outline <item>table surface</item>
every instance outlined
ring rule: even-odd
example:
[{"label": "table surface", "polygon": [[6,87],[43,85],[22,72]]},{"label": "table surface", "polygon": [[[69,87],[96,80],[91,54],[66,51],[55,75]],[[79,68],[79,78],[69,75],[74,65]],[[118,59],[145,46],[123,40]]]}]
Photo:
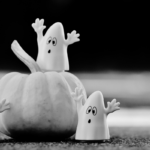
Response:
[{"label": "table surface", "polygon": [[112,127],[114,128],[110,128],[110,132],[111,138],[109,142],[102,143],[98,142],[78,142],[74,140],[70,141],[50,142],[22,142],[1,140],[0,143],[0,150],[86,150],[84,149],[91,150],[136,150],[146,150],[150,149],[150,128],[136,127],[125,127],[127,128],[121,127]]}]

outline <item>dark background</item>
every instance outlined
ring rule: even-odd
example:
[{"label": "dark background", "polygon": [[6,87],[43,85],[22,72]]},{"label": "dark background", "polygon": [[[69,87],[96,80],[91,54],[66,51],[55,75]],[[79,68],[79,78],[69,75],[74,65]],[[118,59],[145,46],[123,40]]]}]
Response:
[{"label": "dark background", "polygon": [[0,52],[0,70],[19,70],[28,71],[28,69],[13,53],[9,47],[15,38],[27,53],[35,59],[37,56],[37,51],[36,34],[31,26],[36,18],[44,18],[46,27],[47,27],[44,32],[54,23],[58,21],[63,23],[65,35],[75,29],[80,35],[80,42],[73,44],[68,47],[68,51],[70,66],[70,71],[89,72],[110,70],[129,71],[150,71],[149,55],[150,47],[150,22],[149,24],[150,14],[148,2],[128,0],[112,1],[105,1],[105,2],[86,0],[87,1],[75,0],[43,0],[39,1],[33,0],[22,0],[18,1],[14,0],[12,1],[4,1],[0,2],[1,9],[0,12],[0,37],[1,41]]}]

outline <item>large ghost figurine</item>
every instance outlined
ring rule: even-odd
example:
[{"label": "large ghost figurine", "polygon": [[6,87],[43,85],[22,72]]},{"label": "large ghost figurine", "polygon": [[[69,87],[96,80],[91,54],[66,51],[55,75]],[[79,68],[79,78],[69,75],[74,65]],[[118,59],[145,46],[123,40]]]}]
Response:
[{"label": "large ghost figurine", "polygon": [[65,40],[64,31],[63,25],[59,22],[54,23],[53,25],[49,27],[49,28],[44,36],[43,37],[42,32],[45,27],[46,26],[43,26],[44,21],[45,20],[41,19],[42,20],[36,19],[36,22],[32,24],[32,26],[37,33],[38,41],[38,50],[37,63],[42,70],[51,71],[60,71],[69,70],[69,66],[67,50],[68,45],[72,44],[75,42],[79,41],[79,34],[76,34],[76,31],[72,31],[72,32],[67,34],[68,37],[67,40]]},{"label": "large ghost figurine", "polygon": [[46,72],[47,71],[52,71],[61,72],[67,70],[69,70],[69,64],[67,50],[68,45],[72,44],[79,41],[79,35],[78,33],[77,35],[75,30],[70,33],[67,34],[67,39],[65,39],[63,25],[59,22],[54,23],[52,26],[51,25],[45,34],[46,35],[43,35],[43,31],[46,26],[42,25],[44,24],[44,19],[39,20],[38,17],[35,22],[32,25],[33,28],[37,34],[38,52],[37,60],[36,61],[30,56],[25,52],[16,40],[12,43],[12,49],[15,54],[28,66],[31,71],[31,72],[38,71]]},{"label": "large ghost figurine", "polygon": [[102,93],[99,91],[92,93],[86,101],[84,105],[82,105],[82,100],[83,96],[81,96],[81,92],[83,92],[79,89],[77,87],[74,94],[73,92],[73,96],[76,101],[77,101],[78,117],[78,123],[75,138],[77,140],[106,140],[110,139],[109,129],[107,123],[107,116],[108,114],[120,109],[119,107],[120,103],[118,101],[117,104],[115,99],[110,102],[112,103],[108,102],[108,106],[109,107],[105,108],[104,103],[104,101]]}]

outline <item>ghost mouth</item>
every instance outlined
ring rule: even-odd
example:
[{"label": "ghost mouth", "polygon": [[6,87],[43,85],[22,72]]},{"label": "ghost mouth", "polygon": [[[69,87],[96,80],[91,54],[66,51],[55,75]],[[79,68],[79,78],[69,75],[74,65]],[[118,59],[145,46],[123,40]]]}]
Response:
[{"label": "ghost mouth", "polygon": [[91,123],[91,119],[90,120],[89,118],[88,123]]},{"label": "ghost mouth", "polygon": [[49,48],[48,53],[51,53],[51,50]]}]

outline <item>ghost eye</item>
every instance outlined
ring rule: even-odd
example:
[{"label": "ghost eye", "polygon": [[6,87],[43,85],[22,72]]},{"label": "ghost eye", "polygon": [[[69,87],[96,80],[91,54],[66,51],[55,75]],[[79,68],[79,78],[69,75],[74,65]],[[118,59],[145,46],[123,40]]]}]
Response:
[{"label": "ghost eye", "polygon": [[47,44],[50,44],[52,40],[52,38],[50,36],[47,41]]},{"label": "ghost eye", "polygon": [[57,39],[54,37],[52,41],[53,46],[56,46],[57,42]]},{"label": "ghost eye", "polygon": [[97,108],[95,107],[93,107],[92,112],[93,115],[95,116],[97,113]]},{"label": "ghost eye", "polygon": [[87,115],[88,114],[91,112],[92,108],[93,107],[89,106],[86,111]]}]

